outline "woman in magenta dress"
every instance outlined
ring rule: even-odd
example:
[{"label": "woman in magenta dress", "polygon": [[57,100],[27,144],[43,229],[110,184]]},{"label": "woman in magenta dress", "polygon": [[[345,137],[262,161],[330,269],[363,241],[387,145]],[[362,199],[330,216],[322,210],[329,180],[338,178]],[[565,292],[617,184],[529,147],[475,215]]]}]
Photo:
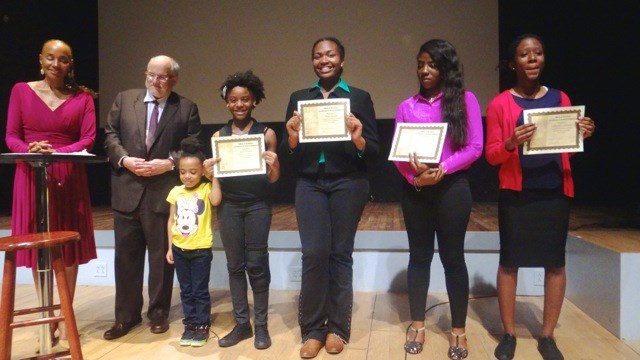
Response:
[{"label": "woman in magenta dress", "polygon": [[[77,85],[74,78],[71,47],[59,40],[49,40],[43,46],[39,59],[43,80],[15,84],[11,93],[8,110],[6,138],[7,145],[13,153],[68,153],[91,149],[94,145],[96,130],[95,111],[93,98],[95,94],[90,89]],[[84,264],[97,257],[96,252],[87,178],[84,165],[72,163],[54,163],[48,167],[49,181],[49,230],[77,230],[81,236],[81,241],[64,247],[64,258],[72,299],[74,294],[79,264]],[[29,164],[20,163],[16,165],[12,209],[12,234],[17,235],[37,232],[34,170]],[[17,265],[32,268],[36,280],[36,251],[19,251],[17,255]],[[65,340],[64,330],[60,327],[60,339]]]}]

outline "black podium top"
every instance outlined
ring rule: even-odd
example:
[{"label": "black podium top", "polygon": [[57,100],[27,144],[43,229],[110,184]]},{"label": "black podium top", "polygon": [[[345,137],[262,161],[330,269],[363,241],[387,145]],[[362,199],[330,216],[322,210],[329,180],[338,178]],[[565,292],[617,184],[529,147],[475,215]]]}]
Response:
[{"label": "black podium top", "polygon": [[38,153],[2,153],[0,156],[0,163],[6,163],[4,164],[12,163],[25,162],[29,163],[33,166],[47,166],[55,162],[66,162],[89,163],[94,163],[107,162],[107,158],[103,156],[97,156],[89,154],[65,153],[44,154]]}]

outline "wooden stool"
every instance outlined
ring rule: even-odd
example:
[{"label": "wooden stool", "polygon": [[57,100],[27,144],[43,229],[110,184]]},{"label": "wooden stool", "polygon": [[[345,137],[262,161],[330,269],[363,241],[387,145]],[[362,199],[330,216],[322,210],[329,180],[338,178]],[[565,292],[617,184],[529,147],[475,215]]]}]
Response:
[{"label": "wooden stool", "polygon": [[[0,309],[0,360],[10,360],[11,354],[13,329],[23,327],[55,323],[62,321],[65,322],[70,348],[71,349],[53,354],[42,354],[36,358],[51,358],[69,355],[75,360],[83,360],[77,327],[70,294],[65,272],[63,257],[62,245],[80,240],[79,232],[69,231],[56,231],[15,236],[0,237],[0,250],[5,252],[4,268]],[[15,310],[16,250],[49,248],[50,247],[51,255],[51,266],[54,271],[60,300],[60,304],[56,304],[48,307],[40,307]],[[62,316],[50,316],[32,320],[18,321],[14,322],[14,317],[16,316],[62,309]]]}]

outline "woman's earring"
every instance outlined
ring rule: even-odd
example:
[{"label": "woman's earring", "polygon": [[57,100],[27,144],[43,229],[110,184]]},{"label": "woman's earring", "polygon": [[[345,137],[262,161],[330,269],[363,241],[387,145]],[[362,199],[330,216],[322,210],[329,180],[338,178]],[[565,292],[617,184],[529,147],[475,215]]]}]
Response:
[{"label": "woman's earring", "polygon": [[74,71],[75,70],[71,69],[68,74],[69,75],[67,75],[69,79],[74,80],[75,80],[75,76]]},{"label": "woman's earring", "polygon": [[44,70],[42,67],[40,70],[40,74],[43,75],[44,75]]}]

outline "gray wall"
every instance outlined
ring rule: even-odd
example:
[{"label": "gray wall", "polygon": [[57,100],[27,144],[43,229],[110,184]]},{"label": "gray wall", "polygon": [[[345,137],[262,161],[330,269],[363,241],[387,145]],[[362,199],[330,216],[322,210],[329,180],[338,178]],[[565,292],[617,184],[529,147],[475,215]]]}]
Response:
[{"label": "gray wall", "polygon": [[444,38],[456,46],[465,68],[467,87],[478,95],[482,109],[498,90],[498,72],[494,70],[498,62],[498,2],[494,0],[468,1],[461,0],[385,1],[251,1],[139,0],[98,0],[99,54],[101,125],[106,121],[106,115],[118,91],[144,85],[144,71],[149,58],[160,53],[174,57],[183,66],[176,91],[198,103],[203,123],[224,123],[230,117],[216,90],[230,73],[252,69],[265,82],[267,100],[255,110],[254,116],[261,121],[283,121],[290,92],[311,85],[316,79],[311,66],[311,46],[316,39],[325,36],[335,36],[344,43],[346,50],[344,80],[371,93],[378,118],[394,118],[398,102],[418,92],[415,57],[421,44],[432,38]]}]

